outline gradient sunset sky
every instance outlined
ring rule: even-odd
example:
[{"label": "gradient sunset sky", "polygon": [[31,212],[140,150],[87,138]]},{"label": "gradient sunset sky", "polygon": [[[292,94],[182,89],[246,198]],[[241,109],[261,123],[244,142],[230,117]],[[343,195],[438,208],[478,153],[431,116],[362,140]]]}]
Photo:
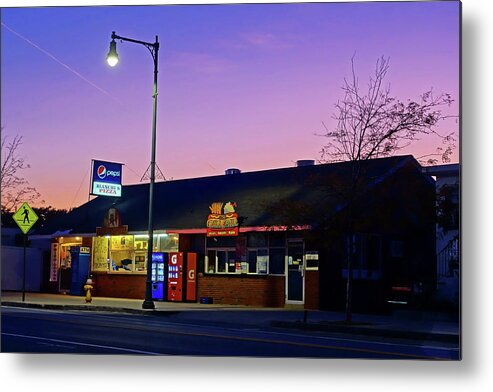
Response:
[{"label": "gradient sunset sky", "polygon": [[[331,128],[334,105],[342,96],[341,87],[344,77],[350,76],[350,59],[354,54],[357,72],[363,84],[381,55],[391,58],[391,68],[387,79],[395,96],[403,100],[415,98],[432,87],[436,93],[449,92],[456,101],[446,112],[458,115],[459,85],[459,3],[454,1],[398,2],[222,5],[2,8],[1,121],[4,136],[23,135],[22,153],[32,168],[22,173],[41,194],[47,205],[62,208],[76,207],[88,200],[91,158],[124,163],[123,184],[137,184],[149,164],[152,114],[152,58],[144,46],[117,42],[120,63],[112,69],[105,62],[112,30],[122,36],[153,42],[157,34],[160,42],[157,132],[157,163],[167,178],[177,179],[224,174],[225,169],[232,167],[250,171],[293,166],[297,159],[318,159],[326,139],[315,134],[323,133],[322,120]],[[418,156],[435,150],[437,139],[424,140],[408,152]],[[458,132],[458,121],[450,119],[439,128],[442,133]],[[453,156],[453,162],[458,162],[458,149]]]}]

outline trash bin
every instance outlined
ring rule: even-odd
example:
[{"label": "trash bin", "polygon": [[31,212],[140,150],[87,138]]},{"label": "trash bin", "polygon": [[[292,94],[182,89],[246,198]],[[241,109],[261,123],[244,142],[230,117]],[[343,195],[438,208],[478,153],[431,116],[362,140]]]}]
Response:
[{"label": "trash bin", "polygon": [[203,304],[212,304],[213,302],[213,298],[211,297],[200,297],[200,303]]}]

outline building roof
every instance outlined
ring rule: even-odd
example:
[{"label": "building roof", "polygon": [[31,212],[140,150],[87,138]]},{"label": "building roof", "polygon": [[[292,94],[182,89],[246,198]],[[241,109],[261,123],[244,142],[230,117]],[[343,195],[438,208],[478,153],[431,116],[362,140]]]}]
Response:
[{"label": "building roof", "polygon": [[[238,216],[244,218],[243,227],[287,225],[280,216],[269,210],[269,203],[284,199],[301,202],[315,207],[324,200],[324,210],[328,212],[340,209],[340,200],[327,201],[327,185],[318,187],[316,185],[333,181],[346,182],[351,178],[351,164],[347,162],[294,167],[207,177],[159,182],[155,183],[154,192],[154,230],[192,229],[205,228],[210,205],[214,202],[236,202]],[[50,234],[70,230],[71,234],[95,233],[97,227],[101,227],[105,216],[109,208],[114,207],[119,211],[123,225],[128,225],[130,232],[147,231],[148,219],[149,184],[126,185],[122,187],[122,198],[98,197],[73,210],[65,216],[47,223],[43,228],[38,229],[36,234]],[[411,155],[362,161],[361,166],[370,186],[375,185],[387,177],[395,174],[401,168],[408,164],[416,167],[421,176],[421,167]],[[303,225],[312,222],[298,222]]]},{"label": "building roof", "polygon": [[453,164],[448,164],[429,166],[423,167],[423,172],[431,176],[442,177],[458,177],[460,172],[460,165],[457,163]]}]

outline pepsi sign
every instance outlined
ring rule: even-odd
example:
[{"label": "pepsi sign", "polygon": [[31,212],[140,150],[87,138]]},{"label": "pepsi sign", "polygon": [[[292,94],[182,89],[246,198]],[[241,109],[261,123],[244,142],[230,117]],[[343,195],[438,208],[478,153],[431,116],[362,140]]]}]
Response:
[{"label": "pepsi sign", "polygon": [[91,194],[100,196],[121,197],[122,179],[122,164],[118,163],[94,160],[92,162],[92,177]]}]

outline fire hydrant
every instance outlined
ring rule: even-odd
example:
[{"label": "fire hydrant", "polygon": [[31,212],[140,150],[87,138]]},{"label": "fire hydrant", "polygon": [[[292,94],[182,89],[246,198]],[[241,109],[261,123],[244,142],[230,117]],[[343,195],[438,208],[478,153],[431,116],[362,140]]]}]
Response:
[{"label": "fire hydrant", "polygon": [[91,278],[88,278],[83,288],[86,292],[85,302],[87,303],[91,303],[92,301],[92,290],[94,289],[93,284],[93,282]]}]

